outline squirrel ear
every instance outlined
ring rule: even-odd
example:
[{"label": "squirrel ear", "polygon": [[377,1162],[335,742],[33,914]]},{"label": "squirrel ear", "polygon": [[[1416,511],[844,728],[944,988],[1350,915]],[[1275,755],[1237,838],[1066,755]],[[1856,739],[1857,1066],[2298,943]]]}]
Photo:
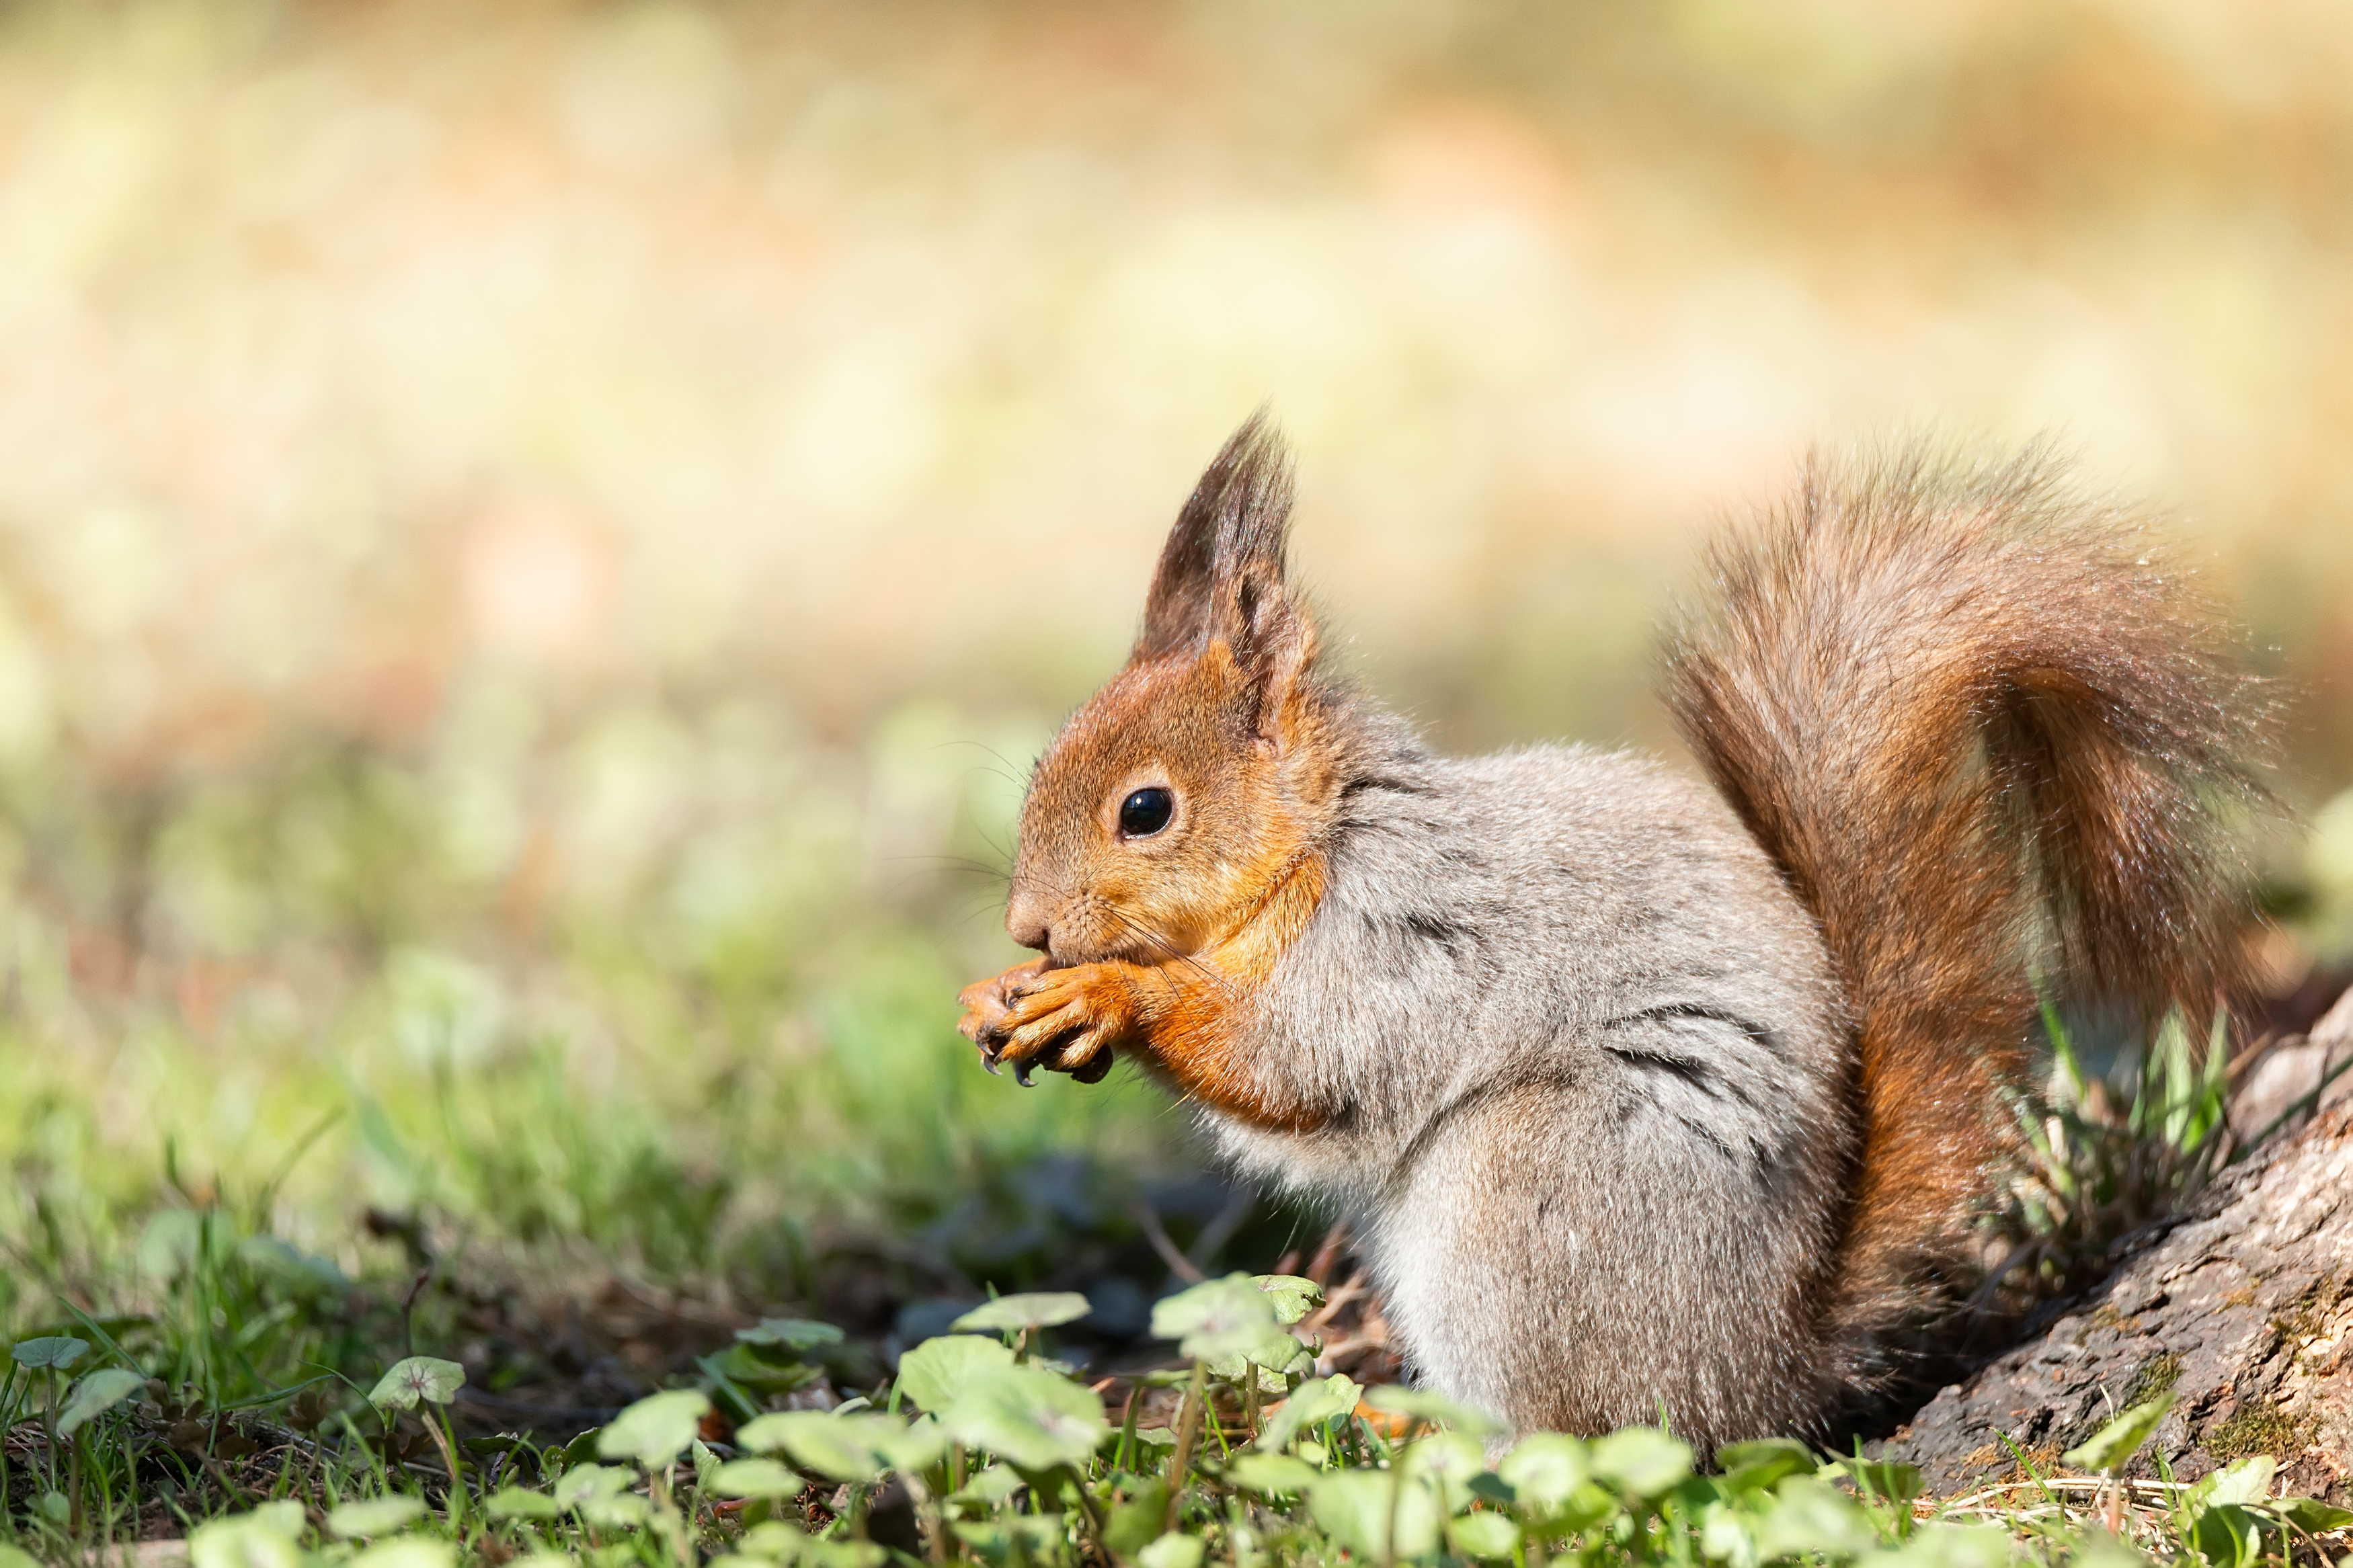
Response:
[{"label": "squirrel ear", "polygon": [[1202,475],[1166,539],[1146,600],[1143,626],[1131,658],[1139,662],[1198,647],[1224,629],[1212,625],[1212,593],[1222,581],[1227,552],[1238,542],[1245,518],[1271,510],[1272,560],[1276,580],[1282,573],[1282,534],[1291,499],[1285,455],[1262,406],[1230,437]]},{"label": "squirrel ear", "polygon": [[1294,490],[1287,454],[1262,408],[1229,441],[1219,466],[1227,468],[1217,513],[1217,531],[1208,594],[1210,639],[1226,643],[1258,689],[1258,728],[1269,741],[1283,741],[1293,694],[1317,647],[1313,625],[1287,585],[1286,542]]}]

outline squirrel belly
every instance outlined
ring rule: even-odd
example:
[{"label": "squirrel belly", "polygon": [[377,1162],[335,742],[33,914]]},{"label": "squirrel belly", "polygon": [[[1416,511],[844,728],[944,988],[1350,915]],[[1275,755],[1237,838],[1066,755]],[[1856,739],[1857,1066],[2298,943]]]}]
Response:
[{"label": "squirrel belly", "polygon": [[1408,1363],[1417,1376],[1525,1427],[1593,1432],[1660,1415],[1700,1447],[1783,1432],[1826,1439],[1902,1375],[1918,1330],[1951,1310],[2003,1149],[1994,1120],[2025,1063],[2040,968],[2061,997],[2209,1012],[2236,984],[2251,908],[2236,827],[2260,810],[2273,713],[2186,574],[2164,567],[2134,514],[2077,497],[2036,456],[1975,468],[1920,451],[1851,467],[1810,464],[1795,496],[1712,556],[1709,593],[1667,644],[1667,699],[1713,788],[1641,758],[1554,746],[1448,760],[1331,674],[1285,563],[1290,473],[1272,433],[1254,418],[1212,462],[1163,547],[1131,660],[1064,725],[1029,780],[1008,906],[1008,931],[1042,956],[965,990],[963,1029],[995,1064],[1098,1078],[1123,1055],[1193,1104],[1236,1162],[1273,1181],[1329,1194],[1360,1217]]}]

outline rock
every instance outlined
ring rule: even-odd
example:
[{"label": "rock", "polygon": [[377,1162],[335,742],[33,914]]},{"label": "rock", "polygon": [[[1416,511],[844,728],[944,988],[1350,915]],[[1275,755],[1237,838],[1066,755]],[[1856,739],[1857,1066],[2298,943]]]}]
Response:
[{"label": "rock", "polygon": [[2301,1101],[2316,1094],[2317,1109],[2325,1109],[2353,1094],[2353,991],[2348,991],[2314,1026],[2306,1038],[2281,1041],[2259,1058],[2233,1097],[2229,1117],[2232,1134],[2243,1142],[2258,1138],[2294,1110],[2292,1125],[2310,1117],[2313,1108],[2299,1108]]},{"label": "rock", "polygon": [[[2237,1457],[2263,1452],[2278,1458],[2290,1491],[2345,1503],[2353,1495],[2353,1071],[2345,1092],[2224,1170],[2182,1216],[2042,1331],[1942,1392],[1880,1447],[1883,1457],[1919,1465],[1933,1493],[1950,1495],[2021,1477],[2021,1456],[2047,1477],[2064,1451],[2089,1437],[2115,1413],[2170,1388],[2178,1401],[2127,1474],[2155,1478],[2160,1455],[2177,1480],[2193,1480]],[[2326,1063],[2353,1053],[2353,997],[2347,998],[2294,1051],[2292,1070],[2274,1110],[2254,1113],[2259,1131],[2313,1086]]]}]

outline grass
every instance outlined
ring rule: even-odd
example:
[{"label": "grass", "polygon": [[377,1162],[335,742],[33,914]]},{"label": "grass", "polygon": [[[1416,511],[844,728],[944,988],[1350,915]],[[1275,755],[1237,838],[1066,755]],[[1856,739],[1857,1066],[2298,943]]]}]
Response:
[{"label": "grass", "polygon": [[[2032,1489],[1921,1503],[1905,1475],[1773,1448],[1701,1479],[1670,1434],[1487,1451],[1471,1415],[1375,1387],[1306,1422],[1296,1413],[1387,1372],[1377,1320],[1313,1217],[1263,1204],[1205,1173],[1168,1107],[1134,1083],[1019,1089],[980,1073],[951,1027],[956,983],[1003,963],[984,868],[1004,837],[1011,791],[952,740],[991,721],[930,714],[882,731],[865,754],[830,754],[717,700],[558,725],[457,721],[404,749],[293,733],[230,767],[125,786],[63,751],[5,777],[15,853],[0,1080],[0,1285],[7,1539],[40,1560],[95,1562],[138,1540],[193,1540],[200,1565],[367,1554],[383,1567],[559,1552],[603,1562],[733,1557],[876,1568],[891,1554],[1027,1565],[1487,1559],[1754,1563],[1784,1555],[2060,1561],[2096,1552],[2112,1495],[2137,1547],[2178,1553],[2211,1510],[2163,1491],[2097,1494],[2047,1470]],[[2219,1058],[2176,1022],[2098,1081],[2054,1020],[2055,1089],[2021,1118],[2031,1152],[2009,1221],[2022,1278],[2063,1289],[2123,1231],[2165,1214],[2221,1159]],[[1259,1384],[1166,1315],[1176,1287],[1239,1267],[1311,1274],[1331,1300],[1301,1321],[1323,1360]],[[1089,1312],[1009,1336],[1028,1376],[966,1408],[906,1367],[986,1353],[934,1347],[956,1316],[993,1294],[1041,1291]],[[485,857],[486,802],[526,798],[546,848]],[[2278,1545],[2292,1525],[2246,1499],[2221,1540]],[[688,1442],[618,1439],[693,1405]]]},{"label": "grass", "polygon": [[[9,1176],[0,1207],[6,1540],[39,1561],[96,1562],[138,1540],[186,1540],[198,1565],[353,1559],[389,1568],[557,1555],[595,1562],[772,1562],[860,1568],[903,1561],[1176,1568],[1395,1561],[1659,1563],[2091,1561],[2117,1530],[2144,1552],[2295,1551],[2342,1522],[2319,1505],[2101,1484],[2038,1465],[2032,1488],[1924,1502],[1912,1472],[1768,1444],[1728,1452],[1707,1477],[1670,1433],[1491,1446],[1479,1416],[1378,1382],[1381,1334],[1336,1243],[1305,1258],[1317,1228],[1203,1175],[1166,1110],[1136,1086],[1022,1091],[979,1073],[949,1028],[954,984],[997,939],[959,925],[954,888],[893,894],[846,858],[825,920],[800,909],[840,797],[802,798],[793,823],[715,817],[638,859],[625,898],[586,876],[539,890],[522,925],[512,882],[469,880],[433,751],[404,758],[289,746],[269,768],[146,796],[47,780],[26,843],[78,846],[22,880],[7,1000]],[[2054,1020],[2058,1091],[2021,1124],[2042,1138],[2010,1219],[2045,1285],[2185,1193],[2221,1156],[2217,1061],[2176,1024],[2096,1085]],[[997,1294],[994,1332],[944,1336],[960,1315]],[[1220,1270],[1289,1256],[1271,1293]],[[963,796],[950,831],[987,846],[979,806]],[[702,770],[681,763],[663,784],[691,805]],[[251,933],[234,968],[173,955],[223,948]],[[726,868],[740,856],[788,884],[780,894]]]},{"label": "grass", "polygon": [[[1057,1356],[1056,1329],[1088,1313],[1086,1299],[1063,1292],[1001,1296],[903,1353],[895,1376],[828,1409],[784,1392],[824,1387],[845,1341],[825,1324],[773,1319],[741,1331],[693,1377],[636,1401],[568,1441],[510,1433],[470,1437],[458,1414],[475,1371],[430,1353],[403,1357],[366,1383],[332,1372],[255,1397],[226,1397],[265,1367],[324,1365],[319,1303],[352,1288],[205,1222],[160,1310],[135,1323],[77,1315],[69,1333],[18,1342],[0,1408],[15,1424],[8,1449],[14,1550],[42,1562],[110,1562],[109,1542],[183,1531],[195,1566],[350,1561],[382,1568],[561,1561],[883,1568],[889,1562],[1138,1564],[1143,1568],[1353,1562],[1753,1563],[1784,1559],[1927,1564],[2091,1562],[2128,1550],[2218,1560],[2306,1554],[2339,1540],[2353,1513],[2268,1495],[2273,1461],[2250,1458],[2191,1488],[2060,1473],[1942,1502],[1921,1500],[1915,1470],[1862,1459],[1829,1460],[1785,1439],[1734,1446],[1705,1476],[1672,1434],[1635,1427],[1593,1442],[1539,1433],[1502,1447],[1486,1418],[1427,1394],[1318,1373],[1325,1293],[1308,1278],[1226,1275],[1161,1300],[1151,1317],[1166,1367],[1089,1382]],[[2131,1409],[2069,1460],[2119,1468],[2163,1411]],[[387,1295],[343,1319],[362,1342],[406,1316]]]}]

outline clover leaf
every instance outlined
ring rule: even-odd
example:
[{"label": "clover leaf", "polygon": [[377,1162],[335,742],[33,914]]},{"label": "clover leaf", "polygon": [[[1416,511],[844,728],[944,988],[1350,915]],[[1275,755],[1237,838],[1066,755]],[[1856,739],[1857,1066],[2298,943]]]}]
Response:
[{"label": "clover leaf", "polygon": [[138,1373],[122,1368],[107,1368],[87,1374],[75,1385],[58,1418],[57,1429],[60,1436],[69,1436],[88,1422],[144,1388],[145,1381]]},{"label": "clover leaf", "polygon": [[449,1404],[467,1379],[463,1366],[457,1363],[427,1356],[412,1356],[400,1361],[386,1372],[368,1395],[368,1403],[380,1408],[415,1409],[420,1401],[443,1405]]},{"label": "clover leaf", "polygon": [[1058,1375],[1026,1367],[1005,1367],[975,1381],[943,1416],[948,1434],[968,1444],[997,1453],[1015,1465],[1033,1469],[1084,1462],[1110,1431],[1098,1396],[1085,1387]]},{"label": "clover leaf", "polygon": [[956,1318],[950,1327],[957,1331],[1022,1331],[1060,1325],[1083,1319],[1092,1310],[1086,1297],[1073,1292],[1035,1292],[1003,1296],[982,1304]]},{"label": "clover leaf", "polygon": [[902,1354],[896,1384],[902,1396],[923,1410],[936,1412],[946,1409],[974,1380],[988,1373],[1013,1364],[1013,1352],[998,1341],[968,1334],[954,1334],[928,1340]]},{"label": "clover leaf", "polygon": [[709,1398],[700,1391],[688,1389],[658,1393],[630,1405],[600,1432],[596,1444],[599,1458],[632,1458],[648,1471],[667,1469],[695,1439],[702,1419],[712,1408]]},{"label": "clover leaf", "polygon": [[1266,1344],[1273,1335],[1282,1331],[1274,1302],[1245,1274],[1236,1273],[1218,1279],[1208,1280],[1160,1301],[1153,1309],[1150,1330],[1156,1338],[1179,1341],[1182,1354],[1208,1362],[1230,1355],[1246,1355]]},{"label": "clover leaf", "polygon": [[328,1528],[338,1539],[347,1540],[395,1533],[428,1513],[426,1504],[416,1497],[394,1495],[349,1502],[333,1509],[327,1516]]},{"label": "clover leaf", "polygon": [[89,1347],[81,1340],[69,1336],[42,1336],[17,1342],[12,1347],[12,1356],[17,1364],[32,1370],[63,1371],[69,1368],[85,1353]]}]

